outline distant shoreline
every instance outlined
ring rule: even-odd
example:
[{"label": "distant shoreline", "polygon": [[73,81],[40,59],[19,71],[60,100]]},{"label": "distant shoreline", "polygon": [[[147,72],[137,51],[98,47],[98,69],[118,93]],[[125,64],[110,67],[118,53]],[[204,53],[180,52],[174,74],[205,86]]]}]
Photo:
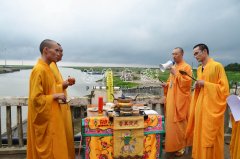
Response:
[{"label": "distant shoreline", "polygon": [[25,69],[32,69],[33,67],[34,66],[29,66],[15,65],[5,65],[7,66],[3,65],[0,65],[0,74],[10,73],[19,71]]},{"label": "distant shoreline", "polygon": [[[61,66],[60,64],[60,67],[71,68],[80,70],[85,71],[83,70],[95,72],[101,72],[102,74],[102,70],[105,70],[110,69],[114,72],[116,72],[120,73],[124,70],[131,70],[131,72],[135,74],[135,73],[140,74],[142,70],[153,69],[157,69],[154,67],[126,67],[128,66],[122,67],[118,67],[94,66]],[[3,74],[15,72],[22,70],[31,69],[35,66],[31,65],[2,65],[4,64],[0,65],[0,74]],[[240,72],[238,71],[234,71],[226,70],[226,74],[228,78],[230,85],[235,82],[240,82]],[[168,69],[166,72],[162,73],[160,73],[160,76],[161,80],[166,81],[169,75]],[[193,69],[193,72],[196,78],[196,69]],[[121,74],[117,74],[120,76],[121,76]]]}]

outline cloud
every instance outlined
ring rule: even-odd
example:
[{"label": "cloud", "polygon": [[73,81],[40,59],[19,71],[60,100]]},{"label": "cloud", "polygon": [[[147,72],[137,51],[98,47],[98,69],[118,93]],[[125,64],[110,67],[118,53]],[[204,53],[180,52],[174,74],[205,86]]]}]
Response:
[{"label": "cloud", "polygon": [[240,3],[236,0],[231,0],[227,1],[223,0],[213,1],[201,0],[183,0],[173,1],[153,0],[149,1],[141,0],[123,0],[119,1],[115,0],[50,0],[35,1],[27,0],[11,0],[13,1],[2,0],[0,6],[1,13],[0,18],[0,58],[17,59],[35,59],[40,55],[38,48],[41,41],[46,38],[54,39],[62,44],[64,51],[64,61],[70,61],[82,63],[90,62],[93,63],[115,63],[138,64],[146,64],[157,65],[166,61],[171,58],[171,53],[173,48],[180,46],[184,48],[187,62],[197,64],[192,54],[192,47],[198,43],[205,43],[209,46],[212,56],[224,64],[235,62],[239,62],[239,55],[240,47],[239,43],[240,31],[239,33],[240,23],[239,17]]}]

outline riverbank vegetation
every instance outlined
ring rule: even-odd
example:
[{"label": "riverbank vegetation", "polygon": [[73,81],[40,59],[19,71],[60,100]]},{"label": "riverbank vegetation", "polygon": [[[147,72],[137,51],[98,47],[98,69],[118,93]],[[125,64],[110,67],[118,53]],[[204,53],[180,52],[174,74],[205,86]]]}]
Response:
[{"label": "riverbank vegetation", "polygon": [[[158,81],[156,80],[163,81],[167,81],[169,75],[169,71],[167,69],[165,72],[161,72],[158,68],[148,68],[128,67],[69,67],[80,70],[89,74],[104,74],[105,71],[109,69],[113,71],[114,75],[114,86],[118,86],[122,87],[129,88],[135,87],[141,85],[141,82],[149,82],[149,79],[153,81]],[[240,64],[236,63],[235,63],[225,66],[226,73],[229,81],[230,88],[231,87],[237,82],[240,86]],[[23,69],[32,69],[33,67],[34,66],[16,65],[0,65],[0,74],[4,73],[8,73],[22,70]],[[196,69],[194,69],[193,72],[193,77],[197,77],[196,73]]]},{"label": "riverbank vegetation", "polygon": [[139,83],[126,81],[121,80],[119,76],[114,76],[113,80],[114,86],[124,88],[131,88],[139,86]]},{"label": "riverbank vegetation", "polygon": [[232,64],[227,64],[229,65],[225,66],[225,70],[228,71],[234,71],[234,72],[238,71],[239,73],[240,69],[240,64],[236,63],[230,63]]},{"label": "riverbank vegetation", "polygon": [[[114,73],[114,86],[117,86],[131,88],[140,85],[141,80],[149,79],[162,81],[166,82],[169,76],[169,72],[167,69],[165,72],[161,72],[158,68],[141,68],[127,67],[129,68],[123,67],[110,67],[112,68],[106,67],[74,67],[72,68],[78,69],[84,72],[91,73],[96,73],[103,74],[106,70],[111,69]],[[230,64],[225,67],[226,71],[227,79],[228,77],[230,87],[232,87],[236,82],[240,83],[240,71],[230,71],[233,69],[237,69],[240,64]],[[123,81],[124,75],[128,74],[132,77],[131,78],[128,82],[128,79]],[[195,78],[197,77],[196,73],[196,69],[194,69],[193,72],[193,77]]]},{"label": "riverbank vegetation", "polygon": [[32,69],[33,67],[34,66],[20,65],[6,65],[8,66],[4,65],[0,65],[0,74],[7,73],[9,73],[19,71],[25,69]]}]

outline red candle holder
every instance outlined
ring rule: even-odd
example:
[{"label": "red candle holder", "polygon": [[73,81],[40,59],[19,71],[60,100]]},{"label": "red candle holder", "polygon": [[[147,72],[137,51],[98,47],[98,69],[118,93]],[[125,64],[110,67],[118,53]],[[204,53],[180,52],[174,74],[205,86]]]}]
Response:
[{"label": "red candle holder", "polygon": [[103,97],[99,96],[101,97],[98,97],[98,115],[103,115]]}]

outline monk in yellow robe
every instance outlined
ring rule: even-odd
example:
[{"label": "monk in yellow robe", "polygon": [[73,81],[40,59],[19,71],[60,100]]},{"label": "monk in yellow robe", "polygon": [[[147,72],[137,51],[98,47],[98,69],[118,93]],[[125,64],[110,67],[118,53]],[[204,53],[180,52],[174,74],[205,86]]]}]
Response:
[{"label": "monk in yellow robe", "polygon": [[192,156],[195,159],[224,159],[224,114],[226,107],[226,99],[229,94],[229,86],[225,71],[223,66],[209,57],[209,52],[208,47],[204,44],[199,44],[193,47],[193,53],[198,62],[203,64],[197,68],[197,80],[195,84],[195,90],[191,101],[190,110],[190,114],[186,133],[186,137],[193,137],[193,141]]},{"label": "monk in yellow robe", "polygon": [[174,49],[172,54],[175,64],[170,70],[170,75],[167,84],[163,83],[164,90],[166,97],[166,122],[165,120],[166,125],[165,130],[166,130],[165,143],[165,151],[169,153],[167,154],[168,158],[173,158],[177,151],[182,152],[178,155],[183,155],[185,146],[188,144],[186,138],[185,140],[185,135],[187,124],[189,109],[191,97],[191,91],[192,79],[185,75],[180,74],[179,71],[180,70],[187,72],[191,77],[192,73],[191,66],[183,60],[183,56],[184,52],[182,48],[178,47]]},{"label": "monk in yellow robe", "polygon": [[57,43],[53,40],[45,39],[40,45],[41,58],[37,62],[32,71],[30,78],[29,91],[28,112],[27,145],[27,159],[68,159],[68,153],[66,137],[64,124],[61,109],[58,103],[58,100],[66,101],[66,96],[62,93],[56,93],[56,81],[54,75],[49,67],[50,63],[57,61],[57,55],[59,52],[59,47]]},{"label": "monk in yellow robe", "polygon": [[[74,139],[74,137],[72,123],[72,118],[70,106],[66,103],[67,104],[60,104],[60,107],[62,112],[65,129],[67,143],[68,151],[68,155],[69,155],[68,159],[75,159]],[[60,93],[64,93],[66,97],[67,95],[67,93],[66,88],[71,85],[73,84],[67,81],[69,80],[64,81],[60,72],[55,61],[50,64],[51,71],[52,70],[54,75],[56,79],[57,85],[57,92]],[[59,43],[59,48],[60,52],[58,55],[58,57],[57,62],[62,60],[63,52],[63,50],[60,44]]]},{"label": "monk in yellow robe", "polygon": [[234,119],[235,118],[231,117],[232,123],[232,132],[230,146],[230,153],[231,159],[240,159],[240,121],[234,121]]}]

